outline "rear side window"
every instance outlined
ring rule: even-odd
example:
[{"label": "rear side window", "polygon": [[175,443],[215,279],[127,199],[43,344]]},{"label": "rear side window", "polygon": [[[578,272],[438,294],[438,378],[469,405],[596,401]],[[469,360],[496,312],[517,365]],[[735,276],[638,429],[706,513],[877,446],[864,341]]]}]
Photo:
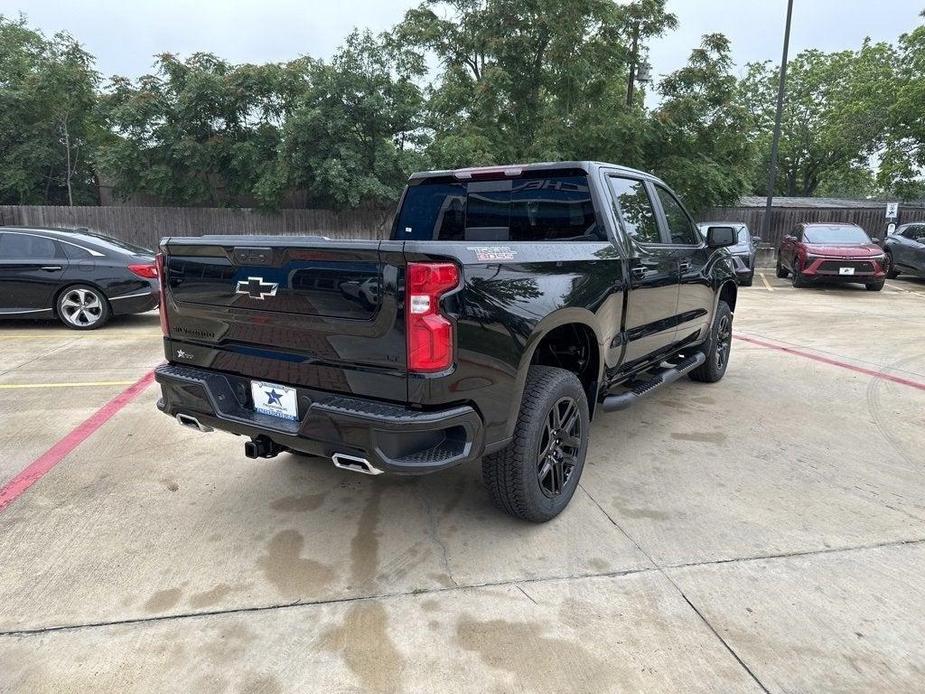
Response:
[{"label": "rear side window", "polygon": [[667,222],[671,243],[682,245],[693,245],[699,243],[699,238],[692,220],[674,196],[662,187],[656,186],[657,194],[661,203]]},{"label": "rear side window", "polygon": [[58,246],[53,240],[42,237],[23,234],[5,233],[0,236],[0,259],[38,259],[59,257]]},{"label": "rear side window", "polygon": [[661,242],[653,206],[643,182],[639,180],[616,177],[609,177],[611,189],[625,227],[627,234],[640,243],[652,244]]},{"label": "rear side window", "polygon": [[587,177],[583,175],[536,175],[503,180],[455,182],[430,182],[409,186],[393,231],[393,239],[405,240],[527,241],[597,240],[603,237],[591,197]]},{"label": "rear side window", "polygon": [[66,255],[71,260],[79,260],[92,259],[93,255],[88,250],[81,247],[66,243],[62,244]]}]

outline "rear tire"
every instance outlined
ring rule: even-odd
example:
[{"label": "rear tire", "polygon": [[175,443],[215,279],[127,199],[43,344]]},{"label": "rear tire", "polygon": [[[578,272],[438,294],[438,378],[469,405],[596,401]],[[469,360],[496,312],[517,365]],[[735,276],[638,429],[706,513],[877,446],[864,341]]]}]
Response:
[{"label": "rear tire", "polygon": [[82,284],[69,286],[59,293],[55,304],[56,314],[59,319],[66,327],[76,330],[91,330],[100,328],[107,323],[111,315],[111,310],[107,299],[101,291],[91,286]]},{"label": "rear tire", "polygon": [[587,452],[590,418],[585,391],[576,375],[563,369],[534,365],[529,370],[513,439],[507,447],[483,458],[482,477],[494,505],[512,516],[533,522],[545,522],[557,516],[568,504],[578,486]]},{"label": "rear tire", "polygon": [[706,362],[690,372],[689,376],[691,380],[700,382],[713,383],[722,379],[727,369],[731,352],[733,314],[726,301],[720,301],[717,310],[706,346]]},{"label": "rear tire", "polygon": [[869,283],[864,286],[869,291],[881,291],[884,286],[884,280],[879,282]]},{"label": "rear tire", "polygon": [[782,266],[779,257],[776,264],[776,274],[777,278],[784,279],[789,275],[788,271]]}]

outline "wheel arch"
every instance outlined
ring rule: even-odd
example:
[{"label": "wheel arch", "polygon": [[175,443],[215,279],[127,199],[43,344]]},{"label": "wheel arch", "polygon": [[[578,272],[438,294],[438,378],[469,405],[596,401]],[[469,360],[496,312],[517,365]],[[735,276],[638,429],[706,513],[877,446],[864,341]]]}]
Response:
[{"label": "wheel arch", "polygon": [[[518,372],[508,428],[513,431],[524,390],[528,369],[535,365],[552,366],[569,370],[576,374],[584,387],[588,401],[589,412],[593,417],[604,364],[603,357],[604,353],[596,316],[587,309],[571,307],[560,309],[545,317],[537,323],[525,344],[518,367]],[[562,354],[558,347],[574,344],[572,338],[577,340],[578,354],[570,355]],[[557,353],[561,361],[557,363],[554,357]]]},{"label": "wheel arch", "polygon": [[[733,313],[735,312],[738,292],[738,287],[734,280],[726,280],[721,284],[717,296],[716,305],[717,307],[720,301],[725,301]],[[714,308],[714,316],[715,314],[715,306]]]}]

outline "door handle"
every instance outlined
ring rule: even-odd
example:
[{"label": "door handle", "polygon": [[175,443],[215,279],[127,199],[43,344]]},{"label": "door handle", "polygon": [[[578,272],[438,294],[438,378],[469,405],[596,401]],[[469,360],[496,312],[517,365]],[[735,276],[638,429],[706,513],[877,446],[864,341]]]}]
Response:
[{"label": "door handle", "polygon": [[50,272],[54,271],[58,271],[63,269],[62,266],[58,265],[48,265],[46,266],[41,266],[41,270]]},{"label": "door handle", "polygon": [[681,273],[686,272],[690,269],[691,265],[690,262],[684,261],[682,261],[679,266],[679,269]]}]

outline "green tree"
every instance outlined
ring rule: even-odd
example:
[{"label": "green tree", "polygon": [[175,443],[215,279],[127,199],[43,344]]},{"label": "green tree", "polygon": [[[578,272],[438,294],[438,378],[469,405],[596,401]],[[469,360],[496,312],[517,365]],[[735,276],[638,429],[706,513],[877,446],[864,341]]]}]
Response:
[{"label": "green tree", "polygon": [[678,190],[692,209],[698,210],[717,205],[733,204],[748,186],[748,164],[752,157],[752,146],[748,134],[749,114],[738,98],[737,80],[733,74],[729,40],[721,33],[703,36],[701,46],[693,51],[686,66],[667,76],[658,87],[664,100],[654,113],[647,155],[649,167]]},{"label": "green tree", "polygon": [[[892,98],[895,53],[889,44],[865,41],[860,50],[829,53],[813,50],[801,52],[788,64],[787,89],[782,120],[778,175],[775,185],[775,193],[790,196],[812,196],[823,183],[831,191],[833,181],[857,180],[857,169],[868,167],[868,161],[882,146],[887,114]],[[753,116],[751,135],[762,154],[756,161],[752,182],[753,192],[765,192],[779,68],[767,63],[750,64],[741,86],[743,100]]]},{"label": "green tree", "polygon": [[416,80],[426,69],[419,56],[400,47],[387,34],[375,36],[369,32],[354,31],[329,63],[307,61],[307,88],[299,98],[285,126],[278,164],[278,185],[298,187],[307,191],[312,204],[337,207],[354,207],[364,203],[394,202],[398,198],[409,173],[421,165],[421,148],[426,140],[420,122],[424,99]]},{"label": "green tree", "polygon": [[[889,108],[887,135],[877,180],[882,187],[904,199],[925,198],[925,103],[925,23],[900,37],[897,55],[897,72],[895,84],[889,85],[894,91],[894,97]],[[925,10],[920,16],[925,17]]]},{"label": "green tree", "polygon": [[158,56],[155,72],[133,81],[123,77],[113,77],[101,106],[111,135],[100,149],[99,164],[119,194],[148,194],[166,202],[183,205],[211,205],[238,204],[253,198],[263,206],[276,206],[285,191],[274,183],[278,177],[276,156],[283,124],[297,96],[304,91],[308,60],[286,64],[232,65],[209,53],[196,53],[184,61],[168,53]]},{"label": "green tree", "polygon": [[27,26],[24,16],[14,21],[0,16],[0,202],[19,204],[93,204],[98,200],[94,176],[94,145],[99,133],[98,121],[94,117],[98,76],[93,67],[93,58],[68,34],[60,33],[49,39]]},{"label": "green tree", "polygon": [[675,18],[664,10],[664,0],[643,0],[626,7],[608,0],[577,0],[565,3],[552,0],[428,0],[408,13],[395,32],[398,40],[436,58],[440,66],[439,78],[428,95],[427,123],[435,136],[427,152],[435,166],[448,167],[518,161],[608,156],[629,162],[640,162],[643,114],[641,103],[625,104],[631,33],[650,38],[673,25]]}]

